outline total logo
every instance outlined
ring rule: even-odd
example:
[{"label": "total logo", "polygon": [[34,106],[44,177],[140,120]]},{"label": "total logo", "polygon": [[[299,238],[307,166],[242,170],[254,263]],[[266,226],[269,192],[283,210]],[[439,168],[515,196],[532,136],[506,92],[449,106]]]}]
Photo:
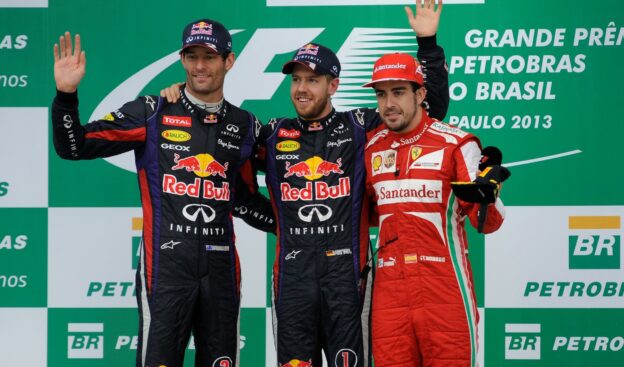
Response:
[{"label": "total logo", "polygon": [[187,116],[174,116],[164,115],[162,118],[162,124],[164,125],[180,127],[184,127],[188,128],[192,127],[192,121],[191,117]]},{"label": "total logo", "polygon": [[332,173],[341,174],[345,173],[341,168],[341,157],[335,163],[327,161],[317,156],[314,156],[306,160],[293,164],[290,161],[286,161],[284,178],[287,178],[291,176],[304,177],[309,180],[316,180],[324,176],[328,176]]},{"label": "total logo", "polygon": [[207,153],[199,154],[182,158],[179,154],[175,153],[174,156],[174,166],[172,166],[172,170],[185,170],[188,172],[194,172],[198,177],[220,176],[223,178],[227,178],[226,173],[229,163],[222,164],[215,160],[213,156]]},{"label": "total logo", "polygon": [[298,130],[292,129],[288,129],[280,128],[278,132],[278,137],[284,138],[295,139],[300,137],[302,133]]}]

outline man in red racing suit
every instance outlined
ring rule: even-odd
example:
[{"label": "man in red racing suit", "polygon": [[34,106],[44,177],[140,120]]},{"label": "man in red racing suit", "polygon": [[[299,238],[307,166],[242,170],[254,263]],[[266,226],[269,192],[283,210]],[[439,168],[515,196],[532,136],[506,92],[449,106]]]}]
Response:
[{"label": "man in red racing suit", "polygon": [[[479,204],[463,202],[454,196],[450,183],[454,181],[473,181],[476,177],[481,152],[480,143],[477,137],[431,118],[421,106],[425,93],[420,65],[411,56],[404,54],[390,54],[379,59],[375,64],[372,82],[365,85],[374,87],[377,96],[379,112],[385,123],[369,133],[369,141],[365,149],[365,162],[367,173],[367,191],[377,204],[380,228],[377,271],[373,291],[372,326],[373,352],[376,367],[393,366],[475,366],[476,360],[477,326],[478,316],[470,266],[467,255],[467,241],[463,223],[467,217],[476,228]],[[492,232],[501,225],[504,217],[502,202],[498,198],[496,204],[489,204],[484,233]]]}]

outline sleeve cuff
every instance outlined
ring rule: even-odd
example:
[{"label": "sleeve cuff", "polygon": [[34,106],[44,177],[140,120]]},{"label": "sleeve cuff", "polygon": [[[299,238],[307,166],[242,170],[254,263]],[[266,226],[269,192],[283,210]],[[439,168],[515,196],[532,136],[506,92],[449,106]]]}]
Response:
[{"label": "sleeve cuff", "polygon": [[56,96],[55,100],[59,105],[64,106],[70,106],[72,107],[77,105],[78,103],[78,95],[77,91],[72,93],[67,93],[57,90],[56,92]]},{"label": "sleeve cuff", "polygon": [[436,47],[437,47],[437,39],[436,35],[432,35],[434,36],[421,37],[417,37],[417,44],[418,42],[419,49],[432,49]]}]

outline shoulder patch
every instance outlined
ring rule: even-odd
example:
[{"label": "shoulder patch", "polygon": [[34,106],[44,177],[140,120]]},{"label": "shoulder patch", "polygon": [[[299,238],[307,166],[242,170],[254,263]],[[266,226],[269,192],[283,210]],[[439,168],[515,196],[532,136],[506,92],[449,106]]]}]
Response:
[{"label": "shoulder patch", "polygon": [[436,121],[431,124],[430,128],[439,132],[447,134],[451,134],[463,139],[464,138],[469,134],[465,132],[460,129],[453,127],[450,126],[444,123],[437,121]]},{"label": "shoulder patch", "polygon": [[370,138],[367,144],[365,149],[367,149],[371,146],[373,145],[379,140],[384,138],[388,135],[389,131],[388,129],[383,129]]}]

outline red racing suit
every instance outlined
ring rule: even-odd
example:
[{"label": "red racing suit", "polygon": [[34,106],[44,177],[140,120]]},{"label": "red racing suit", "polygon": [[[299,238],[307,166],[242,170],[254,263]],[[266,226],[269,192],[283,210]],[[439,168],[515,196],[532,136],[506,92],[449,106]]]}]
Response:
[{"label": "red racing suit", "polygon": [[[372,324],[373,352],[376,367],[393,366],[473,366],[476,362],[477,327],[478,314],[470,266],[467,255],[468,246],[464,224],[466,216],[476,228],[479,204],[462,202],[453,195],[450,183],[454,181],[473,181],[476,176],[481,150],[479,141],[475,136],[431,118],[424,111],[421,123],[414,131],[401,135],[390,131],[383,125],[368,134],[369,142],[365,150],[367,177],[367,191],[377,204],[380,228],[377,270],[373,291]],[[499,198],[495,204],[489,204],[484,233],[495,231],[503,223],[504,209]]]}]

